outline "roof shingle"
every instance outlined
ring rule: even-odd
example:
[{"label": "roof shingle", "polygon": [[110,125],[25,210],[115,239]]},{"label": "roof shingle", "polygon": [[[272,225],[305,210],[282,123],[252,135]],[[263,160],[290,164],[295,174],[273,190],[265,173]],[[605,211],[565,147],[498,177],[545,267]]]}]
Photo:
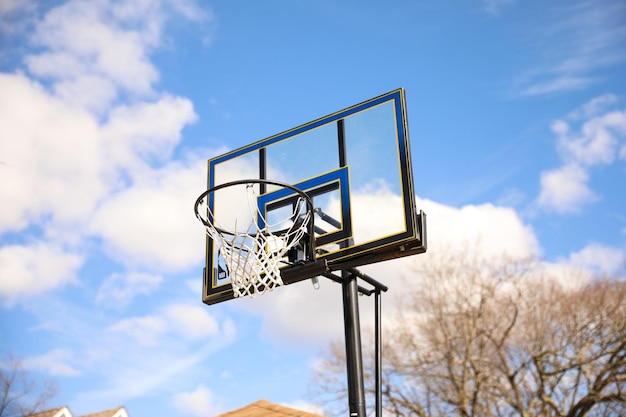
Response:
[{"label": "roof shingle", "polygon": [[72,415],[67,406],[62,406],[60,407],[32,414],[27,417],[72,417]]},{"label": "roof shingle", "polygon": [[83,417],[128,417],[128,415],[124,407],[118,407],[116,408],[99,412],[82,416]]},{"label": "roof shingle", "polygon": [[260,400],[256,402],[235,410],[222,414],[216,417],[324,417],[320,415],[275,404],[264,400]]}]

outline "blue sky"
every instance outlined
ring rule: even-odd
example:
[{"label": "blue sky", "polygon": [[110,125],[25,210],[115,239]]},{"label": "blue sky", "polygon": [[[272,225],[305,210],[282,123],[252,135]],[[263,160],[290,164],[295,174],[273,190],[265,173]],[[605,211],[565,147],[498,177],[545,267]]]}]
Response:
[{"label": "blue sky", "polygon": [[[251,1],[137,0],[55,1],[1,0],[0,13],[0,354],[18,356],[34,377],[56,379],[61,390],[55,402],[69,405],[76,416],[124,404],[132,417],[153,415],[212,416],[261,399],[311,409],[310,376],[323,347],[342,336],[340,287],[325,282],[317,292],[304,282],[259,298],[206,307],[199,301],[205,236],[191,209],[206,182],[207,159],[400,87],[406,90],[418,206],[429,214],[429,251],[420,261],[441,252],[477,245],[485,256],[540,256],[545,265],[560,271],[614,272],[623,268],[626,245],[626,61],[626,5],[621,0],[573,1],[474,0],[470,1]],[[399,279],[416,259],[369,267],[368,272],[390,286],[386,311],[393,310],[393,291],[403,290]],[[363,301],[364,317],[372,311],[368,300]]]}]

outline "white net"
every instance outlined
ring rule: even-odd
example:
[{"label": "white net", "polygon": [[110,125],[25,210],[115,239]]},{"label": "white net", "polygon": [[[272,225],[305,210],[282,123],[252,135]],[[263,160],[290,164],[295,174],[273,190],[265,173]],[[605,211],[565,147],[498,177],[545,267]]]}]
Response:
[{"label": "white net", "polygon": [[[312,215],[310,211],[306,209],[306,200],[299,196],[287,218],[280,219],[273,224],[269,224],[258,208],[253,187],[246,187],[248,214],[245,219],[237,218],[233,230],[227,230],[215,223],[215,217],[206,203],[202,205],[206,208],[198,211],[197,215],[204,223],[207,233],[219,249],[219,253],[225,262],[235,297],[249,296],[253,297],[283,285],[280,269],[289,250],[303,241]],[[201,218],[206,213],[206,219]],[[247,222],[247,226],[240,224]]]}]

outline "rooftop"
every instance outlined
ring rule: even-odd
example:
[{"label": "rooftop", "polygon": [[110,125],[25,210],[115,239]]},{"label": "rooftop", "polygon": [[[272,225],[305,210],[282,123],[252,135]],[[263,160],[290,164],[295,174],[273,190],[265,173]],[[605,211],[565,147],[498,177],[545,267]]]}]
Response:
[{"label": "rooftop", "polygon": [[256,402],[235,410],[222,414],[216,417],[324,417],[320,415],[280,405],[263,400],[260,400]]}]

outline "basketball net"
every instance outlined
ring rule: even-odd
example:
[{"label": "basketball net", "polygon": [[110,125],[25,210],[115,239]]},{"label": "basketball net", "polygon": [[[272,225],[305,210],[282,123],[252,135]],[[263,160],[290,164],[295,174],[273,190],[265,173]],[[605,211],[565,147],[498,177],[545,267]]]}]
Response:
[{"label": "basketball net", "polygon": [[[300,243],[306,235],[309,222],[312,217],[312,213],[306,209],[306,201],[301,196],[294,205],[294,211],[292,215],[270,226],[258,207],[254,187],[250,183],[246,188],[247,201],[249,212],[249,219],[238,218],[235,222],[234,230],[226,230],[214,222],[215,217],[207,203],[208,198],[204,199],[200,208],[195,215],[202,221],[209,236],[218,247],[219,252],[226,264],[235,297],[254,296],[262,294],[283,284],[280,272],[281,263],[289,250]],[[242,231],[237,230],[242,220],[249,223]],[[281,227],[282,231],[271,232]]]}]

